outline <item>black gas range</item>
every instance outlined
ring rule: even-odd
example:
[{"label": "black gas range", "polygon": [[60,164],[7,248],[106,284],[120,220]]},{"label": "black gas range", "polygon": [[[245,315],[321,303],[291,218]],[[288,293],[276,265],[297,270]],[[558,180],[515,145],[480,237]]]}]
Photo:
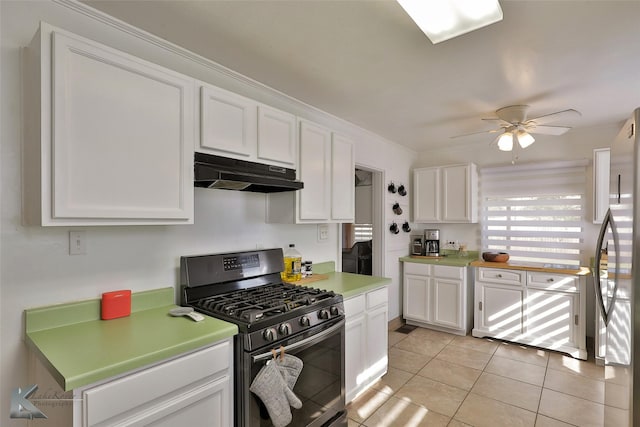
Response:
[{"label": "black gas range", "polygon": [[249,391],[249,386],[263,365],[273,357],[271,350],[283,347],[284,351],[303,360],[304,367],[293,391],[303,402],[303,408],[292,410],[293,416],[292,426],[346,426],[344,403],[344,307],[341,295],[319,288],[284,283],[280,276],[284,263],[281,248],[253,251],[181,257],[181,303],[207,315],[236,324],[240,332],[234,339],[235,378],[235,425],[246,427],[264,427],[272,425],[262,402]]}]

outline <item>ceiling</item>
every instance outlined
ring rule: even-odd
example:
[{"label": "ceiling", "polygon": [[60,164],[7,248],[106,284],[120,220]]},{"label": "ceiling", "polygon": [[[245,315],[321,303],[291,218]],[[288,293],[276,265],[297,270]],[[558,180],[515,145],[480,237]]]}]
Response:
[{"label": "ceiling", "polygon": [[422,33],[395,0],[304,0],[290,1],[250,0],[204,1],[178,0],[90,0],[85,3],[190,50],[307,103],[417,151],[493,140],[494,135],[482,134],[453,139],[449,137],[492,128],[480,118],[493,117],[495,109],[512,104],[529,104],[531,117],[571,108],[579,110],[583,117],[559,124],[581,128],[622,123],[640,103],[640,1],[500,0],[505,17],[501,22],[435,45]]}]

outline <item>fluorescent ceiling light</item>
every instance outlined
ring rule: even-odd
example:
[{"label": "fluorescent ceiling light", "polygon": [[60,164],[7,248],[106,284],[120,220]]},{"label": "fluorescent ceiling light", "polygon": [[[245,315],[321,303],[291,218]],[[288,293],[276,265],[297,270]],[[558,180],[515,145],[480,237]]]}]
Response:
[{"label": "fluorescent ceiling light", "polygon": [[523,149],[528,147],[529,146],[535,141],[534,137],[530,134],[523,130],[518,130],[516,134],[517,139],[519,144]]},{"label": "fluorescent ceiling light", "polygon": [[501,151],[511,151],[513,148],[513,134],[510,132],[506,132],[501,135],[500,136],[497,143],[498,147]]},{"label": "fluorescent ceiling light", "polygon": [[504,18],[498,0],[396,0],[429,38],[435,44],[497,22]]}]

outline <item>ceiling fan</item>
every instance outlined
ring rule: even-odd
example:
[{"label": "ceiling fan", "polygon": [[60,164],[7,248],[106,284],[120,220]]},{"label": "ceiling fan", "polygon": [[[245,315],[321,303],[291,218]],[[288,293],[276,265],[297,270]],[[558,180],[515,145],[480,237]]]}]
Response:
[{"label": "ceiling fan", "polygon": [[514,144],[514,139],[518,141],[519,146],[524,149],[532,144],[535,140],[532,134],[561,135],[571,129],[571,127],[554,125],[548,125],[548,123],[580,117],[581,113],[576,110],[572,109],[563,110],[529,119],[527,114],[530,107],[527,105],[514,105],[501,108],[496,111],[496,118],[488,118],[482,119],[483,121],[496,122],[498,128],[490,130],[454,136],[451,138],[455,138],[477,134],[486,133],[501,133],[494,142],[496,142],[499,149],[503,151],[512,151]]}]

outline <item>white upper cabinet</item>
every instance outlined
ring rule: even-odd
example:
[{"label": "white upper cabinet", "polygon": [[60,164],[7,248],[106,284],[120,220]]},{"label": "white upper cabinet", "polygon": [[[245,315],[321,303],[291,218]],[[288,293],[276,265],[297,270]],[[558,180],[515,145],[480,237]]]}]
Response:
[{"label": "white upper cabinet", "polygon": [[25,86],[27,109],[25,137],[25,160],[29,166],[25,168],[25,205],[27,221],[47,226],[150,224],[187,224],[193,221],[194,80],[188,77],[87,39],[55,28],[44,23],[28,49],[26,73],[30,75]]},{"label": "white upper cabinet", "polygon": [[440,183],[440,168],[423,168],[414,170],[414,222],[438,222],[441,220],[440,206],[440,194],[441,190]]},{"label": "white upper cabinet", "polygon": [[255,157],[255,149],[257,137],[257,103],[252,100],[213,86],[201,85],[200,144],[200,151],[218,155],[235,157],[247,160],[251,157]]},{"label": "white upper cabinet", "polygon": [[296,158],[297,154],[296,117],[292,114],[281,111],[261,104],[258,108],[258,127],[257,158],[266,162],[272,162],[276,164],[281,164],[291,168],[295,168],[297,164]]},{"label": "white upper cabinet", "polygon": [[327,128],[306,120],[299,120],[299,150],[298,177],[305,185],[301,191],[269,194],[267,205],[267,223],[306,223],[353,222],[355,215],[355,188],[354,179],[355,167],[354,144],[348,139],[331,131]]},{"label": "white upper cabinet", "polygon": [[332,136],[332,153],[331,194],[332,198],[331,209],[331,219],[343,222],[353,222],[355,218],[355,186],[354,182],[355,164],[355,159],[354,146],[353,142],[343,136],[334,133]]},{"label": "white upper cabinet", "polygon": [[292,114],[261,104],[251,99],[201,82],[200,95],[201,110],[200,119],[200,145],[196,151],[249,161],[281,166],[296,169],[298,149],[296,131],[296,117]]},{"label": "white upper cabinet", "polygon": [[476,164],[468,164],[414,169],[414,222],[471,223],[477,223],[477,186],[478,178]]},{"label": "white upper cabinet", "polygon": [[331,132],[327,129],[307,121],[301,121],[300,126],[300,178],[304,184],[304,188],[297,192],[299,199],[299,220],[328,220],[331,212],[331,174]]}]

